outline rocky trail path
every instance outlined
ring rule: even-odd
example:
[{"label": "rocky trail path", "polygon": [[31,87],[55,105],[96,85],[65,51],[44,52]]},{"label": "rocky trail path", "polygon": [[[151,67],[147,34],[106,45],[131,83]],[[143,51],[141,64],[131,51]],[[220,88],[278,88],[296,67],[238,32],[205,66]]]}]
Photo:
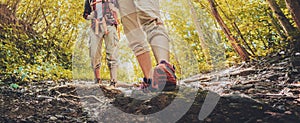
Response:
[{"label": "rocky trail path", "polygon": [[[0,86],[0,122],[181,122],[189,123],[194,122],[217,123],[222,122],[238,122],[251,123],[257,122],[280,123],[300,123],[300,73],[288,69],[290,65],[287,58],[275,57],[278,62],[272,62],[272,60],[244,64],[222,70],[209,73],[196,75],[178,82],[180,86],[178,90],[174,92],[167,92],[144,94],[132,88],[121,88],[112,89],[85,81],[74,81],[70,83],[60,84],[50,81],[40,82],[22,86],[16,89],[6,86]],[[199,115],[205,104],[210,106],[202,116],[203,120],[199,120]],[[212,98],[207,98],[209,93],[213,94]],[[211,99],[210,104],[204,102]]]}]

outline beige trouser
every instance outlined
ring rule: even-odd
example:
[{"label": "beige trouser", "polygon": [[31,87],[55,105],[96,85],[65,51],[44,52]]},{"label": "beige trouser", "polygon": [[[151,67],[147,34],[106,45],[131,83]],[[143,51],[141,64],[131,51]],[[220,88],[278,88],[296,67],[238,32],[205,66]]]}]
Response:
[{"label": "beige trouser", "polygon": [[[159,12],[159,0],[119,0],[121,19],[122,23],[124,27],[124,32],[129,42],[129,47],[132,49],[136,56],[137,56],[146,52],[150,51],[149,49],[148,42],[152,47],[154,46],[158,46],[163,49],[169,51],[169,47],[164,45],[165,44],[169,42],[169,38],[165,29],[162,23]],[[158,38],[160,42],[153,44],[152,41],[156,36],[161,36],[164,38]],[[147,40],[145,35],[145,34],[147,35]],[[151,49],[154,50],[156,49]]]},{"label": "beige trouser", "polygon": [[106,36],[104,33],[103,28],[100,23],[101,31],[97,36],[94,31],[93,29],[90,34],[90,48],[89,46],[91,60],[91,64],[93,68],[94,69],[99,68],[101,65],[101,51],[103,39],[104,39],[105,45],[106,54],[106,58],[109,69],[116,68],[118,64],[117,58],[118,56],[117,51],[118,53],[118,38],[116,28],[115,26],[107,26],[108,32],[109,32]]}]

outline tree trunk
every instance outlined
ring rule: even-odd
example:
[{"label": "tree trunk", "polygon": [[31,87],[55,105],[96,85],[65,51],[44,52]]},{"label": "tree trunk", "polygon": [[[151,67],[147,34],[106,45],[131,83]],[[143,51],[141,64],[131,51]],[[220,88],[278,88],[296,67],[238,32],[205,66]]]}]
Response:
[{"label": "tree trunk", "polygon": [[299,30],[300,30],[300,0],[285,0],[287,7],[291,13],[292,16]]},{"label": "tree trunk", "polygon": [[271,19],[272,23],[280,37],[283,39],[286,39],[287,38],[285,34],[285,33],[282,32],[283,29],[281,25],[279,24],[278,23],[278,22],[271,12],[268,13],[268,14]]},{"label": "tree trunk", "polygon": [[246,47],[247,48],[248,48],[251,53],[252,56],[255,55],[254,51],[253,50],[249,45],[242,34],[239,28],[236,24],[237,23],[233,22],[232,25],[236,30],[241,39],[244,43],[244,44]]},{"label": "tree trunk", "polygon": [[[200,41],[201,46],[202,50],[202,51],[204,54],[206,62],[207,63],[210,65],[212,65],[211,60],[210,54],[209,51],[209,47],[208,49],[206,42],[205,44],[205,40],[204,36],[203,31],[198,22],[197,23],[198,19],[196,16],[192,16],[193,21],[196,27],[196,31],[197,30]],[[192,13],[197,13],[193,4],[192,4],[191,0],[188,0],[188,2],[190,9]]]},{"label": "tree trunk", "polygon": [[293,51],[296,52],[300,52],[300,33],[299,35],[300,27],[300,0],[285,0],[287,7],[291,13],[292,16],[298,28],[298,29],[299,30],[295,31],[295,35],[292,36],[294,36],[293,38],[293,42],[291,46]]},{"label": "tree trunk", "polygon": [[[287,47],[291,50],[289,50],[292,55],[292,57],[295,53],[296,52],[300,52],[300,42],[299,31],[295,28],[292,25],[280,9],[278,5],[275,0],[267,0],[268,4],[269,2],[270,7],[275,14],[283,28],[286,35],[287,35],[289,41],[289,47]],[[297,0],[289,1],[291,0],[286,0],[286,3],[288,7],[292,13],[294,19],[296,19],[295,21],[299,20],[300,18],[297,18],[296,15],[293,15],[296,13],[300,13],[299,10],[300,8],[293,8],[295,7],[299,7],[299,0],[295,1]],[[293,12],[296,11],[298,12]],[[297,15],[298,16],[299,14]]]},{"label": "tree trunk", "polygon": [[[237,25],[235,20],[233,20],[228,16],[227,15],[224,11],[220,8],[221,11],[225,17],[227,19],[231,22],[232,22],[231,24],[232,26],[236,31],[238,35],[241,39],[244,44],[244,47],[245,45],[247,49],[248,47],[249,52],[250,50],[251,55],[255,55],[254,51],[253,50],[249,45],[242,34],[242,33]],[[233,16],[232,12],[229,6],[227,1],[225,0],[226,3],[228,8],[229,8],[229,13],[230,11],[231,16]]]},{"label": "tree trunk", "polygon": [[210,6],[212,14],[215,18],[219,24],[226,36],[229,40],[231,44],[234,49],[244,61],[250,60],[249,59],[249,54],[245,49],[245,48],[240,45],[240,41],[234,37],[231,33],[231,32],[223,20],[218,12],[216,7],[215,2],[214,0],[208,0],[208,1],[210,4]]},{"label": "tree trunk", "polygon": [[9,5],[7,4],[0,4],[0,20],[1,18],[0,25],[0,35],[4,30],[4,28],[12,28],[14,33],[18,35],[21,33],[19,32],[25,32],[28,36],[32,36],[36,34],[37,34],[33,27],[25,22],[18,19],[17,18],[13,13],[13,10],[11,10]]},{"label": "tree trunk", "polygon": [[294,36],[295,29],[291,24],[287,18],[281,10],[279,6],[276,2],[275,0],[267,0],[268,3],[273,12],[279,21],[281,25],[282,26],[284,31],[288,38],[289,36],[290,38]]}]

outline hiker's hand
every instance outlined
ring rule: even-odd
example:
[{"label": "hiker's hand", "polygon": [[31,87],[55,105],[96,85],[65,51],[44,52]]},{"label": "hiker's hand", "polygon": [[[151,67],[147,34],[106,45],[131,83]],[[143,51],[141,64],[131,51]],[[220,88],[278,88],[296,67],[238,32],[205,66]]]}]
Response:
[{"label": "hiker's hand", "polygon": [[87,16],[87,19],[90,20],[95,19],[95,12],[93,10],[90,14],[90,15]]}]

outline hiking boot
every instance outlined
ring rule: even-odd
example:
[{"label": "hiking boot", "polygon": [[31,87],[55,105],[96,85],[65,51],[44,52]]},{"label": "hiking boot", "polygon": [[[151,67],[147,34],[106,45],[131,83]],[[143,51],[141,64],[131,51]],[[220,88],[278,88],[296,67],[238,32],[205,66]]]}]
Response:
[{"label": "hiking boot", "polygon": [[175,89],[176,87],[176,82],[175,67],[166,61],[164,60],[162,60],[154,69],[153,77],[152,81],[151,88],[158,90],[167,91],[171,91]]},{"label": "hiking boot", "polygon": [[171,65],[171,64],[164,60],[163,60],[154,68],[153,77],[152,79],[143,78],[143,81],[139,86],[141,90],[146,93],[158,91],[174,91],[176,88],[176,80],[175,71],[175,67]]}]

